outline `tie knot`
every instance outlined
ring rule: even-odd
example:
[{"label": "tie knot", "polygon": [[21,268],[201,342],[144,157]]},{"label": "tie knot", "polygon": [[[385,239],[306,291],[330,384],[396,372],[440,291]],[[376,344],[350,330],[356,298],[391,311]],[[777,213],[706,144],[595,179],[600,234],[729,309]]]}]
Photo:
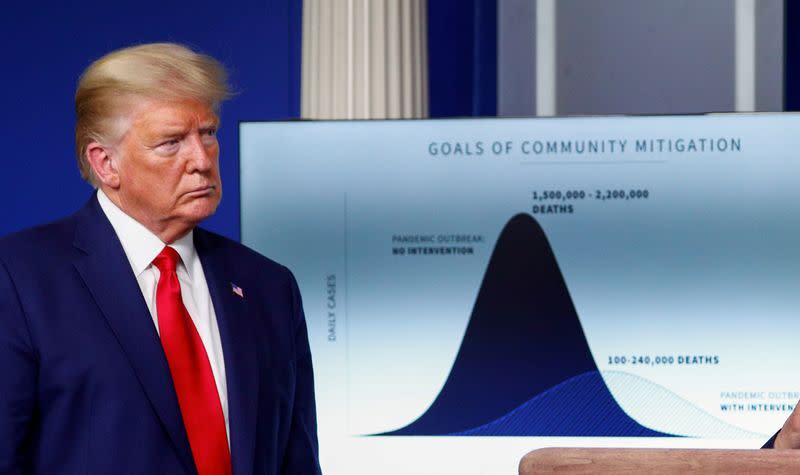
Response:
[{"label": "tie knot", "polygon": [[153,261],[153,265],[157,267],[161,273],[171,272],[175,272],[177,263],[180,259],[180,256],[174,248],[166,246]]}]

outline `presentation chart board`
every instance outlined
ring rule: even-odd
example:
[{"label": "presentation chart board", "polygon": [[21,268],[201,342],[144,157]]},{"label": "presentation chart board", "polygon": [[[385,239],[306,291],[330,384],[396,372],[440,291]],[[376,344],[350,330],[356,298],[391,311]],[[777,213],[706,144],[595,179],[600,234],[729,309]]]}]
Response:
[{"label": "presentation chart board", "polygon": [[532,449],[549,446],[755,448],[777,430],[800,398],[800,344],[800,116],[791,114],[694,116],[241,123],[240,127],[242,242],[293,270],[302,292],[314,360],[322,464],[327,474],[514,474],[520,457]]}]

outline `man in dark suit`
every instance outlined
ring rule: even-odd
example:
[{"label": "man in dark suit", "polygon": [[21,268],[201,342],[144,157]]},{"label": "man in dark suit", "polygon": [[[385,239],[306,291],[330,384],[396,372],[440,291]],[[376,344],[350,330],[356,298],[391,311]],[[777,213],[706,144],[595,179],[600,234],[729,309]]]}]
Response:
[{"label": "man in dark suit", "polygon": [[116,51],[93,63],[82,75],[76,95],[76,139],[81,173],[98,191],[74,216],[1,239],[0,247],[0,473],[75,474],[319,474],[312,368],[305,321],[298,289],[292,274],[284,267],[232,241],[194,226],[214,212],[221,198],[216,134],[219,104],[228,96],[224,69],[215,60],[174,44],[149,44]]}]

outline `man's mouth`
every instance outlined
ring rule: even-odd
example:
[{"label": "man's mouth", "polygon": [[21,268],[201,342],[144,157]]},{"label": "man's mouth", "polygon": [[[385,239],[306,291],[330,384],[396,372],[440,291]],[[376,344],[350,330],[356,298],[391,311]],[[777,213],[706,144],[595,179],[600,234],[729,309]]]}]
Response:
[{"label": "man's mouth", "polygon": [[190,197],[201,197],[215,194],[218,188],[214,185],[207,185],[209,186],[201,187],[197,188],[185,194]]}]

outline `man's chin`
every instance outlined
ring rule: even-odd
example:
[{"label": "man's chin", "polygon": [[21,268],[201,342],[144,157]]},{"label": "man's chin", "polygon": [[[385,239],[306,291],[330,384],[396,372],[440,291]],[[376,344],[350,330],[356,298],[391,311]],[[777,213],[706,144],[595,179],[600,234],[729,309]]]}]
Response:
[{"label": "man's chin", "polygon": [[215,213],[220,201],[218,196],[204,196],[192,199],[190,203],[187,204],[185,216],[187,221],[192,222],[196,224],[206,219]]}]

